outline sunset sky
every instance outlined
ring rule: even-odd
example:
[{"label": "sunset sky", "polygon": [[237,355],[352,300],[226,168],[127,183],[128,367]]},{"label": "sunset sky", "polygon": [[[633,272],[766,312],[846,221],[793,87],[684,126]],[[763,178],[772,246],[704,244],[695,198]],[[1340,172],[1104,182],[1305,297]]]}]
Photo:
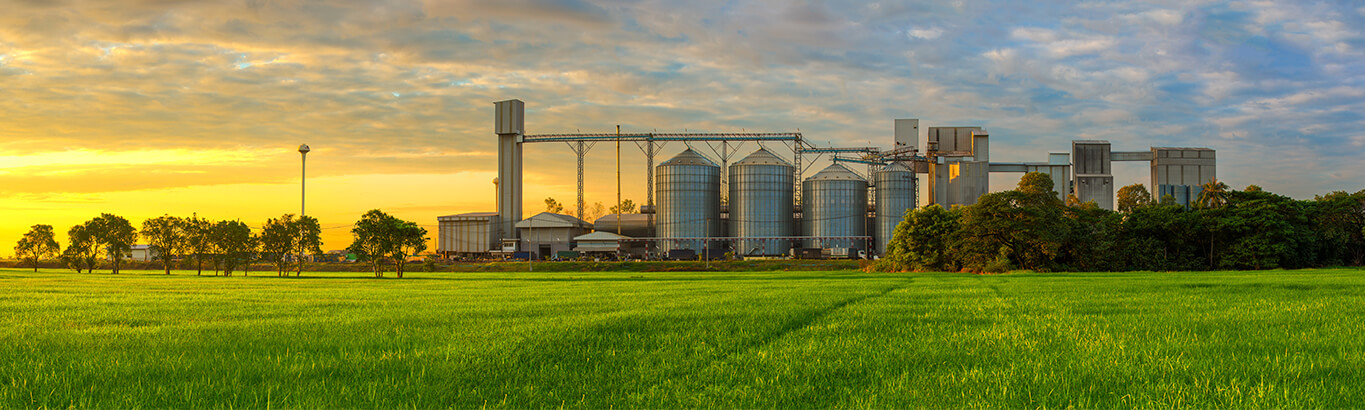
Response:
[{"label": "sunset sky", "polygon": [[[308,213],[322,220],[325,250],[348,246],[350,224],[368,209],[376,208],[434,227],[438,215],[493,210],[496,151],[491,102],[515,97],[526,102],[528,133],[634,131],[797,131],[823,145],[889,145],[893,118],[921,118],[921,126],[980,125],[991,131],[992,161],[1044,161],[1048,151],[1067,151],[1072,139],[1109,139],[1117,150],[1144,150],[1152,146],[1206,146],[1218,150],[1218,176],[1237,189],[1251,183],[1294,198],[1365,187],[1365,4],[1349,1],[1090,1],[1062,7],[1049,2],[980,1],[867,2],[539,0],[463,1],[91,0],[0,0],[0,255],[11,256],[14,242],[34,223],[53,224],[64,247],[68,227],[108,211],[134,222],[163,214],[244,220],[254,227],[270,217],[299,212],[299,144],[308,143]],[[574,201],[573,156],[564,144],[527,146],[526,214],[540,211],[545,196]],[[613,146],[600,145],[590,153],[588,202],[614,202]],[[626,145],[625,198],[645,198],[641,153]],[[1115,164],[1118,185],[1148,181],[1146,165]],[[995,189],[1009,188],[1019,176],[1006,174],[991,177]],[[671,144],[661,160],[683,148]]]}]

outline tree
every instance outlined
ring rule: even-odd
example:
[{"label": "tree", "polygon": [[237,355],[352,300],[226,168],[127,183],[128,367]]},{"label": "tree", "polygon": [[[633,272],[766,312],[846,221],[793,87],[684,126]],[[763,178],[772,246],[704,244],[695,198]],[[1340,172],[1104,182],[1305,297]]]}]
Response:
[{"label": "tree", "polygon": [[304,266],[305,260],[302,255],[306,254],[315,256],[323,253],[321,249],[320,224],[316,218],[308,216],[302,216],[291,224],[294,235],[298,238],[297,247],[299,257],[297,269],[296,273],[296,277],[300,276]]},{"label": "tree", "polygon": [[1263,188],[1259,186],[1254,184],[1250,184],[1252,185],[1248,185],[1245,189],[1245,192],[1263,192]]},{"label": "tree", "polygon": [[67,248],[61,256],[63,263],[81,273],[83,269],[92,273],[98,265],[99,257],[99,244],[94,233],[96,220],[92,220],[83,224],[74,226],[68,230],[69,243]]},{"label": "tree", "polygon": [[903,220],[894,230],[892,239],[888,245],[887,257],[883,259],[884,270],[901,271],[937,271],[950,270],[954,263],[949,247],[949,240],[959,230],[958,221],[961,212],[957,210],[946,210],[936,203],[921,208],[907,210]]},{"label": "tree", "polygon": [[1165,195],[1168,200],[1151,206],[1135,208],[1122,221],[1119,234],[1120,260],[1126,270],[1149,270],[1153,271],[1195,269],[1199,267],[1199,250],[1197,238],[1201,229],[1198,216],[1181,205],[1176,203],[1171,195]]},{"label": "tree", "polygon": [[196,263],[196,275],[202,275],[202,263],[206,256],[210,254],[212,247],[211,234],[212,224],[209,220],[197,217],[197,215],[184,220],[183,227],[186,241],[184,250],[193,255]]},{"label": "tree", "polygon": [[1205,216],[1204,221],[1208,227],[1209,238],[1208,251],[1209,268],[1212,269],[1215,265],[1215,252],[1218,243],[1217,236],[1223,230],[1219,223],[1221,219],[1222,213],[1218,211],[1227,205],[1229,186],[1215,179],[1202,185],[1202,189],[1196,200],[1195,207],[1201,214]]},{"label": "tree", "polygon": [[1120,188],[1117,194],[1117,211],[1126,214],[1130,213],[1136,208],[1150,205],[1152,202],[1152,197],[1150,193],[1143,184],[1133,184]]},{"label": "tree", "polygon": [[1057,263],[1061,269],[1076,271],[1110,271],[1122,269],[1122,260],[1121,247],[1118,240],[1122,218],[1120,214],[1095,206],[1094,202],[1087,202],[1085,206],[1073,207],[1065,207],[1064,213],[1066,225],[1062,251]]},{"label": "tree", "polygon": [[1039,202],[1039,196],[1052,197],[1048,194],[1026,194],[1017,190],[986,194],[980,197],[976,204],[964,208],[960,222],[961,227],[954,239],[953,245],[963,268],[980,272],[1000,272],[1016,268],[1044,271],[1052,270],[1055,261],[1061,252],[1068,233],[1063,219],[1062,204],[1054,198],[1051,204]]},{"label": "tree", "polygon": [[383,263],[394,246],[392,242],[394,224],[391,222],[394,218],[376,208],[365,213],[360,220],[356,222],[352,230],[353,242],[347,249],[356,255],[358,260],[368,262],[376,277],[383,277]]},{"label": "tree", "polygon": [[105,248],[112,262],[112,274],[119,274],[123,256],[130,251],[137,238],[137,232],[125,218],[115,215],[105,213],[95,219],[95,227],[94,236],[97,242]]},{"label": "tree", "polygon": [[607,208],[600,202],[596,202],[585,209],[585,221],[591,222],[596,220],[607,214]]},{"label": "tree", "polygon": [[32,226],[30,231],[23,236],[16,244],[15,251],[17,259],[29,261],[33,266],[34,272],[38,272],[38,262],[45,257],[50,258],[58,256],[60,249],[59,245],[56,241],[52,226],[41,224],[37,224]]},{"label": "tree", "polygon": [[564,207],[558,201],[551,197],[547,197],[545,200],[546,208],[546,212],[558,214],[564,212]]},{"label": "tree", "polygon": [[1219,208],[1227,204],[1229,187],[1224,183],[1214,179],[1209,182],[1202,185],[1202,190],[1196,200],[1197,207],[1206,209],[1212,209]]},{"label": "tree", "polygon": [[1319,239],[1318,252],[1323,264],[1341,264],[1360,265],[1365,263],[1365,189],[1354,194],[1339,191],[1315,197],[1310,215],[1316,226],[1316,235]]},{"label": "tree", "polygon": [[624,214],[636,213],[637,211],[636,204],[630,199],[624,199],[618,206],[614,206],[610,208],[610,213],[613,214],[621,213]]},{"label": "tree", "polygon": [[221,255],[224,275],[229,277],[239,267],[249,264],[251,259],[250,255],[254,249],[251,228],[241,221],[219,221],[214,226],[212,240]]},{"label": "tree", "polygon": [[289,256],[293,250],[297,248],[299,237],[296,233],[294,214],[285,214],[278,218],[268,219],[264,225],[260,237],[261,251],[263,258],[274,264],[277,269],[277,276],[287,276],[286,272],[290,266]]},{"label": "tree", "polygon": [[396,277],[402,279],[407,256],[416,255],[427,249],[427,231],[414,222],[393,218],[390,222],[393,226],[391,231],[394,236],[389,240],[393,245],[391,250],[395,265]]},{"label": "tree", "polygon": [[162,261],[165,274],[170,275],[171,265],[177,255],[182,254],[186,243],[185,223],[183,219],[167,215],[144,220],[142,227],[142,235],[151,247],[157,251],[156,258]]},{"label": "tree", "polygon": [[356,254],[359,259],[368,262],[376,277],[383,277],[383,264],[385,259],[392,259],[398,279],[403,278],[407,256],[415,255],[427,249],[426,230],[413,222],[400,219],[387,214],[377,209],[366,212],[352,230],[354,241],[347,249]]},{"label": "tree", "polygon": [[1017,188],[1021,193],[1030,194],[1047,194],[1055,197],[1056,193],[1054,190],[1054,183],[1049,174],[1038,172],[1029,172],[1022,177]]},{"label": "tree", "polygon": [[261,240],[259,234],[250,234],[245,247],[245,253],[242,254],[243,259],[242,264],[244,275],[249,276],[250,269],[253,262],[261,259]]},{"label": "tree", "polygon": [[1065,206],[1072,207],[1078,207],[1082,205],[1082,204],[1078,197],[1074,194],[1068,194],[1065,202]]}]

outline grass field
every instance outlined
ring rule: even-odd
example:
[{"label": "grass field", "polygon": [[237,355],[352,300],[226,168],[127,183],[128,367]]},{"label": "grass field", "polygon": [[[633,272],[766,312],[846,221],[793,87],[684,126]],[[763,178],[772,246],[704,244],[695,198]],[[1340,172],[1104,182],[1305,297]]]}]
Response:
[{"label": "grass field", "polygon": [[1365,407],[1365,283],[1365,271],[1357,269],[1258,272],[974,275],[958,274],[873,274],[854,272],[667,273],[412,273],[404,280],[366,278],[366,274],[319,273],[302,278],[165,276],[148,271],[111,275],[0,269],[0,408],[77,407],[879,407]]}]

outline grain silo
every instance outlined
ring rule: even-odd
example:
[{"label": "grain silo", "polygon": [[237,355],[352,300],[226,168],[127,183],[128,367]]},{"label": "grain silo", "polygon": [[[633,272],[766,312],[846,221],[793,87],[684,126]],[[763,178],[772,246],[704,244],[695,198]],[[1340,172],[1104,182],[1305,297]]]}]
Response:
[{"label": "grain silo", "polygon": [[916,208],[916,177],[912,170],[899,162],[894,162],[875,174],[876,200],[875,242],[879,255],[885,256],[889,242],[892,238],[896,226],[903,220],[906,210]]},{"label": "grain silo", "polygon": [[[655,173],[655,188],[658,207],[656,227],[657,236],[666,238],[694,238],[717,237],[722,236],[720,213],[720,167],[689,148],[681,153],[657,166]],[[699,241],[682,241],[666,240],[661,244],[661,250],[688,249],[701,252],[705,245]]]},{"label": "grain silo", "polygon": [[[731,237],[785,237],[796,236],[793,214],[793,165],[765,149],[761,148],[729,167],[729,232]],[[791,247],[791,240],[772,239],[768,240],[737,240],[735,253],[744,256],[770,256],[787,254]]]},{"label": "grain silo", "polygon": [[[812,237],[853,236],[866,236],[867,200],[867,181],[841,164],[835,163],[805,180],[803,184],[803,235]],[[865,249],[865,240],[835,239],[806,239],[806,248],[848,248]]]}]

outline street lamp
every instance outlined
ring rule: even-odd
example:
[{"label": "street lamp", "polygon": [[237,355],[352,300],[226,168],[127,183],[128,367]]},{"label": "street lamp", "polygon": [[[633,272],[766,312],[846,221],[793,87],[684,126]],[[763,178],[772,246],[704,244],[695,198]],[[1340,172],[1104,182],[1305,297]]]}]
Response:
[{"label": "street lamp", "polygon": [[296,277],[301,275],[304,253],[304,248],[305,234],[303,229],[302,220],[306,213],[306,154],[310,151],[310,147],[306,144],[301,144],[297,150],[301,155],[301,200],[300,225],[300,246],[297,263]]}]

